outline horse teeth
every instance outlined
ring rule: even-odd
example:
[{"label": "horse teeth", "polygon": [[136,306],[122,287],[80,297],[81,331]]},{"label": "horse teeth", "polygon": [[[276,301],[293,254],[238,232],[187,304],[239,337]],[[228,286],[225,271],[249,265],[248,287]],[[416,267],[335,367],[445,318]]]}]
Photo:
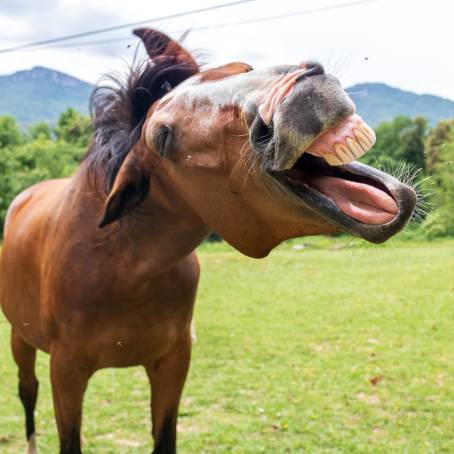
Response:
[{"label": "horse teeth", "polygon": [[351,157],[351,155],[348,149],[345,145],[339,143],[334,146],[337,156],[338,156],[342,163],[347,163],[355,159]]},{"label": "horse teeth", "polygon": [[375,133],[368,125],[364,124],[360,125],[360,130],[365,134],[372,144],[373,145],[374,145],[376,141],[376,137]]},{"label": "horse teeth", "polygon": [[348,147],[350,151],[356,159],[362,156],[365,152],[360,145],[360,144],[351,138],[347,138],[346,141]]},{"label": "horse teeth", "polygon": [[356,138],[358,143],[360,144],[364,151],[365,152],[369,150],[373,145],[373,144],[365,134],[361,131],[357,129],[353,129],[353,132]]},{"label": "horse teeth", "polygon": [[342,165],[343,163],[336,155],[329,153],[331,154],[326,154],[322,155],[324,159],[328,162],[328,164],[335,166],[338,165]]}]

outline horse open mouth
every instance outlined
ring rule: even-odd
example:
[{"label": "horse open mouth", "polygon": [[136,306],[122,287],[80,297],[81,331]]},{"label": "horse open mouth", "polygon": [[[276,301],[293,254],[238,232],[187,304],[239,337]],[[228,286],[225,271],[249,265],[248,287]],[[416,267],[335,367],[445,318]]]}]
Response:
[{"label": "horse open mouth", "polygon": [[330,154],[322,144],[327,142],[326,136],[331,134],[338,140],[337,132],[342,129],[342,125],[328,131],[321,138],[317,138],[289,169],[268,172],[288,194],[315,212],[327,222],[336,227],[372,242],[379,243],[385,241],[404,227],[412,215],[416,202],[415,192],[408,186],[389,175],[374,168],[358,162],[354,160],[373,145],[372,140],[360,150],[352,142],[349,147],[336,147],[337,153]]}]

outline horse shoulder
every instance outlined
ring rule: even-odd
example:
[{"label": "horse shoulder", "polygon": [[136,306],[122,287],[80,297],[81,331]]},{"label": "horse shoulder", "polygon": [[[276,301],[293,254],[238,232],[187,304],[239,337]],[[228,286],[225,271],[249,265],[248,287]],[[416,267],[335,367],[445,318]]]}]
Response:
[{"label": "horse shoulder", "polygon": [[41,266],[40,259],[45,242],[43,236],[46,232],[46,222],[52,215],[69,180],[65,179],[45,181],[34,185],[21,192],[13,201],[8,210],[4,230],[4,242],[1,255],[0,292],[1,305],[6,316],[10,321],[32,345],[45,349],[45,335],[42,324],[42,311],[40,294]]},{"label": "horse shoulder", "polygon": [[45,208],[46,202],[51,199],[56,199],[56,197],[68,183],[70,179],[55,179],[41,182],[25,189],[15,197],[8,209],[5,221],[4,230],[4,235],[7,239],[10,229],[15,232],[19,223],[23,223],[26,218],[37,217],[38,213],[41,217]]}]

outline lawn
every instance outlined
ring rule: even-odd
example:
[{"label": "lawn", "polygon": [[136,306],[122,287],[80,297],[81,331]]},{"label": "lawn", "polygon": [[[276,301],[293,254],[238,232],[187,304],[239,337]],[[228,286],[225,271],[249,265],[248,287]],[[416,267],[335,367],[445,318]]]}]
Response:
[{"label": "lawn", "polygon": [[[194,347],[192,364],[180,411],[178,444],[180,453],[406,453],[454,453],[454,241],[427,243],[404,243],[390,247],[348,248],[343,240],[314,240],[287,242],[262,261],[249,259],[223,245],[202,246],[199,256],[202,266],[202,278],[196,311],[198,341]],[[134,453],[151,451],[148,410],[149,392],[145,375],[141,368],[100,371],[92,380],[85,399],[83,432],[85,453]],[[19,453],[24,449],[22,408],[16,395],[16,370],[9,352],[9,328],[5,320],[0,318],[0,453]],[[38,361],[38,373],[41,381],[40,396],[37,410],[38,444],[44,454],[58,452],[48,376],[48,356],[41,354]]]}]

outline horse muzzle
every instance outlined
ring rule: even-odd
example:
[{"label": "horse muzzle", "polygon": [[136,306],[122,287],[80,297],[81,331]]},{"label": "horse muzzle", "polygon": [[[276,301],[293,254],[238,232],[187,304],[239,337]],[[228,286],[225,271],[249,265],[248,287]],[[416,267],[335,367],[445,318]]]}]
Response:
[{"label": "horse muzzle", "polygon": [[281,77],[270,89],[264,101],[258,108],[250,129],[251,143],[268,174],[292,200],[336,228],[361,237],[371,242],[383,242],[403,228],[411,217],[416,203],[416,194],[411,188],[385,173],[355,161],[372,148],[375,142],[375,133],[355,112],[355,106],[335,78],[324,73],[320,65],[315,64],[307,68],[300,68]]}]

